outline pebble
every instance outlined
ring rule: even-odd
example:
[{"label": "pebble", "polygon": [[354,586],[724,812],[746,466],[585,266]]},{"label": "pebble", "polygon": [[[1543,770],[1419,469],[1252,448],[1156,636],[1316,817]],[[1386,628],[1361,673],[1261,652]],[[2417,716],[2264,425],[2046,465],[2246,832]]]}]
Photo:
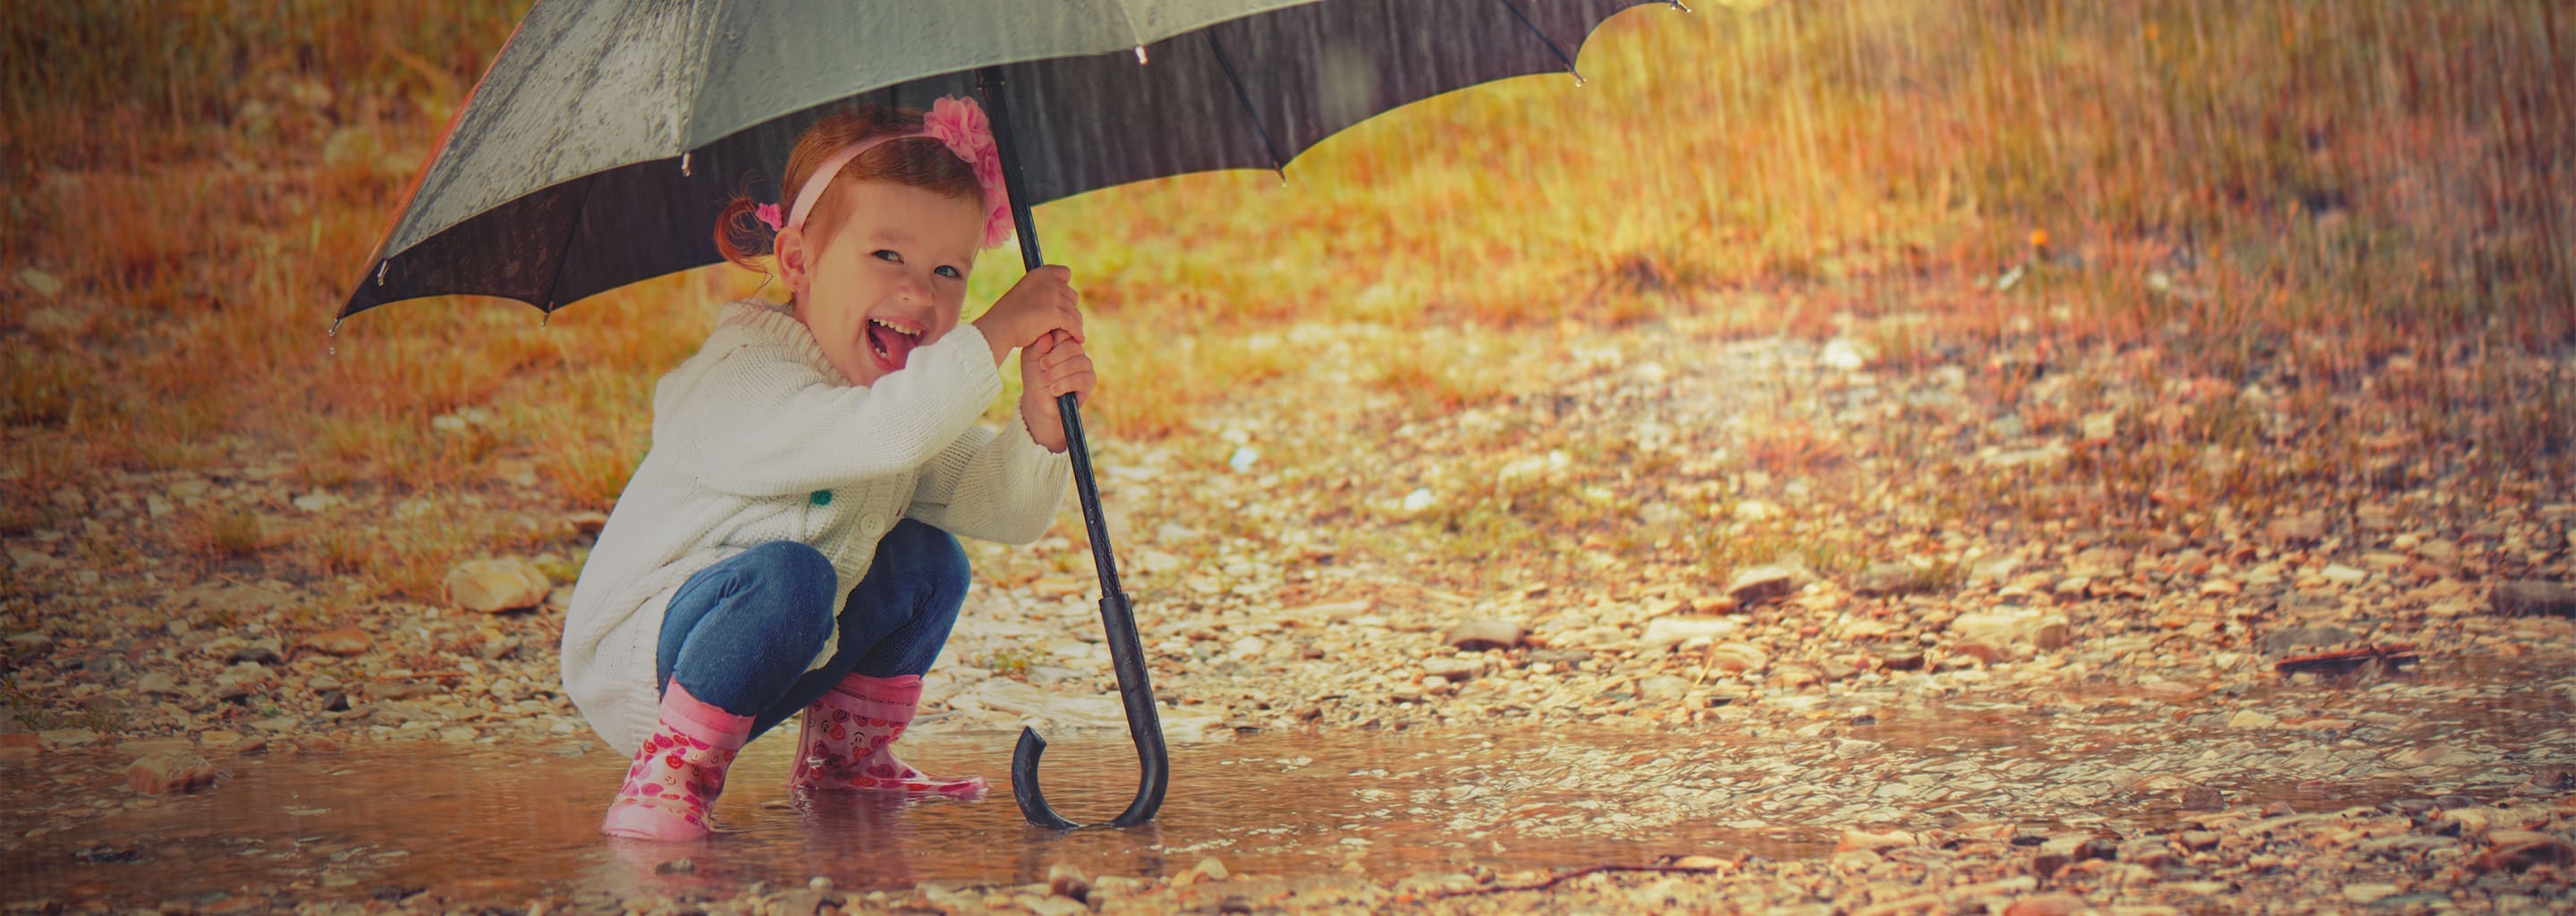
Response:
[{"label": "pebble", "polygon": [[2256,710],[2241,710],[2228,719],[2227,726],[2232,729],[2264,729],[2274,727],[2279,721],[2276,717]]},{"label": "pebble", "polygon": [[463,610],[487,613],[499,613],[536,607],[544,603],[553,586],[546,575],[533,564],[523,559],[510,558],[467,561],[452,568],[443,581],[450,605]]},{"label": "pebble", "polygon": [[1640,641],[1641,647],[1652,650],[1666,649],[1689,640],[1711,638],[1733,634],[1743,629],[1743,623],[1732,618],[1678,616],[1657,618],[1649,622]]},{"label": "pebble", "polygon": [[212,782],[218,774],[217,768],[202,756],[187,750],[164,750],[147,754],[129,764],[125,771],[130,786],[136,792],[147,796],[189,791]]},{"label": "pebble", "polygon": [[373,639],[367,632],[356,628],[342,627],[310,634],[302,638],[298,644],[308,649],[332,656],[349,657],[365,654],[372,647]]},{"label": "pebble", "polygon": [[1517,648],[1525,642],[1526,631],[1516,623],[1494,619],[1476,619],[1457,624],[1444,635],[1442,641],[1445,646],[1462,651],[1483,652]]},{"label": "pebble", "polygon": [[1804,578],[1802,573],[1789,567],[1776,565],[1764,565],[1744,569],[1734,575],[1725,589],[1727,596],[1742,606],[1750,606],[1784,596],[1795,590]]}]

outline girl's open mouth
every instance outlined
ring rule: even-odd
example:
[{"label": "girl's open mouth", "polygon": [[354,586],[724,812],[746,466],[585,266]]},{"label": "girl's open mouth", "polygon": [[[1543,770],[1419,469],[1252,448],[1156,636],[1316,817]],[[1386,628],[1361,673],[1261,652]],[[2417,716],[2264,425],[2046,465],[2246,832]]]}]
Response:
[{"label": "girl's open mouth", "polygon": [[905,329],[880,319],[870,318],[866,332],[872,354],[879,363],[879,368],[885,372],[897,371],[905,366],[910,352],[919,342],[920,331]]}]

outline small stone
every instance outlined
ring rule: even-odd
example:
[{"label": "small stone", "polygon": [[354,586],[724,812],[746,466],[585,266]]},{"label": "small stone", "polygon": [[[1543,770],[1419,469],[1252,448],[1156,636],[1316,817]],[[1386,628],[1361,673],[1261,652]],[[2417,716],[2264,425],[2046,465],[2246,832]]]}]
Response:
[{"label": "small stone", "polygon": [[1078,901],[1088,901],[1091,886],[1082,871],[1069,864],[1058,863],[1050,866],[1048,876],[1050,894]]},{"label": "small stone", "polygon": [[165,671],[153,671],[145,674],[137,681],[136,690],[148,694],[181,695],[181,691],[177,687],[176,677]]},{"label": "small stone", "polygon": [[1517,648],[1524,643],[1527,634],[1518,624],[1494,619],[1478,619],[1461,623],[1452,628],[1443,638],[1443,643],[1451,648],[1463,651],[1480,652]]},{"label": "small stone", "polygon": [[2198,784],[2186,784],[2179,790],[2181,810],[2199,812],[2224,810],[2225,805],[2224,796],[2221,790],[2210,786]]},{"label": "small stone", "polygon": [[2273,727],[2279,721],[2276,717],[2254,710],[2240,710],[2227,721],[2227,727],[2231,729],[2260,729]]},{"label": "small stone", "polygon": [[[1731,674],[1762,671],[1770,665],[1768,655],[1759,648],[1747,643],[1729,642],[1712,646],[1706,657],[1706,664],[1715,670]],[[1918,652],[1914,658],[1919,666],[1920,656]]]},{"label": "small stone", "polygon": [[291,504],[296,508],[307,513],[321,513],[346,503],[345,499],[329,492],[319,490],[298,496],[291,500]]},{"label": "small stone", "polygon": [[2499,584],[2490,592],[2488,606],[2493,613],[2511,616],[2532,615],[2547,615],[2563,617],[2576,617],[2576,590],[2558,583],[2538,580],[2515,580]]},{"label": "small stone", "polygon": [[1912,565],[1902,563],[1881,562],[1871,564],[1852,577],[1850,588],[1856,594],[1867,596],[1898,596],[1922,590],[1923,578]]},{"label": "small stone", "polygon": [[247,641],[230,652],[226,659],[227,663],[254,663],[262,665],[277,664],[282,658],[278,641],[272,637],[262,637]]},{"label": "small stone", "polygon": [[129,783],[136,792],[147,795],[156,795],[189,791],[212,782],[219,773],[214,765],[198,754],[182,750],[165,750],[147,754],[131,763],[125,770]]},{"label": "small stone", "polygon": [[1192,872],[1205,881],[1225,881],[1230,874],[1221,861],[1213,857],[1204,857],[1193,867]]},{"label": "small stone", "polygon": [[1951,650],[1954,655],[1972,659],[1981,664],[1992,664],[2007,657],[2007,653],[2002,648],[1989,643],[1978,641],[1963,641],[1952,645]]},{"label": "small stone", "polygon": [[1013,897],[1013,901],[1037,916],[1079,916],[1092,912],[1083,903],[1061,897],[1030,894],[1020,894]]},{"label": "small stone", "polygon": [[372,638],[363,630],[345,627],[307,635],[299,643],[306,649],[334,656],[347,657],[363,654],[371,648]]},{"label": "small stone", "polygon": [[1766,565],[1745,569],[1736,574],[1725,589],[1727,595],[1741,606],[1748,606],[1787,595],[1801,584],[1801,576],[1797,571],[1779,565]]},{"label": "small stone", "polygon": [[223,749],[236,747],[244,742],[244,736],[234,731],[219,729],[202,732],[198,737],[200,745],[209,749]]},{"label": "small stone", "polygon": [[2340,585],[2354,585],[2370,579],[2370,574],[2363,570],[2337,563],[2330,563],[2320,572],[2320,576],[2329,583]]},{"label": "small stone", "polygon": [[2524,871],[2536,865],[2567,866],[2576,864],[2576,846],[2551,834],[2536,831],[2499,829],[2488,831],[2486,838],[2493,847],[2471,861],[2471,867],[2480,871]]},{"label": "small stone", "polygon": [[485,613],[499,613],[536,607],[544,602],[552,586],[546,575],[533,564],[523,559],[470,560],[453,568],[444,579],[449,602],[460,609]]},{"label": "small stone", "polygon": [[1875,852],[1893,848],[1915,845],[1919,840],[1911,833],[1899,830],[1882,833],[1874,833],[1858,830],[1847,829],[1842,832],[1835,848],[1837,852],[1860,850]]},{"label": "small stone", "polygon": [[1733,634],[1742,630],[1744,624],[1732,618],[1683,616],[1657,618],[1649,623],[1641,640],[1641,647],[1648,649],[1663,649],[1697,638],[1713,638]]},{"label": "small stone", "polygon": [[565,523],[575,534],[593,536],[603,531],[608,519],[607,513],[592,511],[574,513],[566,517]]}]

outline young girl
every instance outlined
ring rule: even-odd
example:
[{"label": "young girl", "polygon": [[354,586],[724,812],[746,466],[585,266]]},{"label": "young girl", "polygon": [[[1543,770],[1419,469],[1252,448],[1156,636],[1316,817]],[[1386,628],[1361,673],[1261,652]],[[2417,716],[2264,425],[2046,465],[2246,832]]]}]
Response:
[{"label": "young girl", "polygon": [[[989,125],[972,101],[940,99],[929,113],[868,107],[832,115],[802,134],[787,162],[780,207],[736,199],[719,221],[716,240],[730,261],[755,269],[765,248],[791,296],[786,307],[755,299],[729,303],[704,348],[657,383],[651,447],[614,509],[575,588],[561,647],[565,689],[597,731],[635,759],[603,825],[610,835],[666,840],[702,839],[729,763],[744,743],[802,709],[803,722],[790,783],[797,792],[865,790],[975,797],[986,789],[981,778],[937,779],[906,766],[891,754],[962,603],[970,576],[955,534],[1025,545],[1048,528],[1070,473],[1054,396],[1089,393],[1095,383],[1068,270],[1050,265],[1028,274],[973,323],[959,323],[968,273],[977,251],[999,244],[1011,228]],[[995,434],[972,422],[1002,389],[995,367],[1022,347],[1020,421]]]}]

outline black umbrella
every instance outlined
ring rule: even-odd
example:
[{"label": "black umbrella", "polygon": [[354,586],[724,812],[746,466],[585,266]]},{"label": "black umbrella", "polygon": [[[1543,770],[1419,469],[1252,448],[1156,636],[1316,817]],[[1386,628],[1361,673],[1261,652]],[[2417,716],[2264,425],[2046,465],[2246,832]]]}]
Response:
[{"label": "black umbrella", "polygon": [[[648,277],[723,261],[708,229],[735,194],[777,199],[773,176],[802,130],[855,100],[926,109],[939,97],[981,95],[1001,150],[1023,262],[1043,264],[1028,208],[1097,188],[1189,172],[1237,168],[1283,169],[1297,153],[1371,115],[1443,92],[1513,75],[1573,70],[1577,50],[1602,19],[1645,0],[949,0],[769,0],[718,4],[675,0],[538,0],[462,107],[339,319],[384,303],[432,295],[477,294],[518,299],[546,311]],[[1118,581],[1073,397],[1058,399],[1102,593],[1102,618],[1144,777],[1134,801],[1111,825],[1150,821],[1161,801],[1168,769],[1132,613]],[[1045,804],[1034,774],[1044,740],[1025,728],[1014,759],[1014,796],[1032,824],[1074,828]]]}]

